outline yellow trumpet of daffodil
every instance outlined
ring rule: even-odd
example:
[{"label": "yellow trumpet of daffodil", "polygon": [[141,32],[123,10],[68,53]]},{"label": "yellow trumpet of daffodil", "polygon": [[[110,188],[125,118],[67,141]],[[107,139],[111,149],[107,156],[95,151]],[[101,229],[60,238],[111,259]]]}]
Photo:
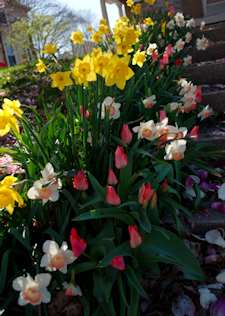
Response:
[{"label": "yellow trumpet of daffodil", "polygon": [[57,51],[57,45],[53,43],[48,43],[44,46],[43,51],[44,52],[42,53],[47,54],[51,55],[56,53]]},{"label": "yellow trumpet of daffodil", "polygon": [[15,207],[15,203],[18,203],[19,208],[24,206],[24,202],[22,197],[20,195],[13,187],[17,180],[17,178],[12,176],[7,176],[1,181],[0,182],[0,209],[6,209],[10,215],[12,215]]}]

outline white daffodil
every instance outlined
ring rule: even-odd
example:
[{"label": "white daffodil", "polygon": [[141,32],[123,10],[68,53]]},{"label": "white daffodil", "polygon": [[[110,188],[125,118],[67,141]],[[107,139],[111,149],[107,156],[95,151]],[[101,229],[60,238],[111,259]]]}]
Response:
[{"label": "white daffodil", "polygon": [[157,137],[156,134],[156,128],[155,124],[153,120],[152,120],[145,122],[141,122],[139,126],[133,128],[134,133],[138,133],[138,139],[142,139],[153,140]]},{"label": "white daffodil", "polygon": [[42,179],[46,181],[46,182],[50,182],[56,178],[57,177],[57,173],[55,173],[54,169],[51,163],[47,163],[44,169],[41,171]]},{"label": "white daffodil", "polygon": [[192,38],[192,33],[191,32],[187,32],[185,36],[185,41],[187,44],[191,42]]},{"label": "white daffodil", "polygon": [[28,304],[34,305],[38,305],[42,303],[49,303],[51,299],[51,295],[47,288],[51,280],[51,275],[47,273],[40,273],[42,274],[37,274],[34,279],[28,274],[26,277],[21,276],[17,278],[14,280],[12,285],[14,290],[19,291],[20,293],[18,301],[18,304],[22,306]]},{"label": "white daffodil", "polygon": [[49,240],[48,240],[44,242],[43,246],[43,250],[44,254],[41,260],[40,266],[46,268],[46,270],[50,271],[54,271],[58,270],[62,272],[63,273],[67,273],[67,265],[73,263],[76,259],[72,251],[68,249],[68,246],[66,242],[63,242],[61,247],[60,249],[58,245],[55,241]]},{"label": "white daffodil", "polygon": [[217,301],[217,298],[215,294],[210,291],[207,287],[203,287],[198,289],[200,296],[200,302],[201,306],[205,309],[208,309],[210,305],[216,301]]},{"label": "white daffodil", "polygon": [[190,28],[194,28],[196,25],[195,21],[192,17],[191,19],[186,21],[186,26]]},{"label": "white daffodil", "polygon": [[225,183],[221,185],[218,191],[218,198],[224,201],[225,201]]},{"label": "white daffodil", "polygon": [[175,28],[175,24],[174,20],[171,19],[167,24],[167,28],[170,30],[173,30]]},{"label": "white daffodil", "polygon": [[184,49],[185,43],[182,39],[179,39],[176,43],[174,47],[176,51],[180,52],[180,51]]},{"label": "white daffodil", "polygon": [[[104,100],[101,107],[101,119],[104,119],[106,116],[107,113],[109,117],[109,119],[114,119],[114,120],[119,118],[120,116],[120,110],[121,104],[119,103],[115,103],[114,98],[113,98],[109,96],[104,99]],[[100,108],[100,105],[97,106]]]},{"label": "white daffodil", "polygon": [[169,104],[169,107],[170,111],[174,111],[180,108],[181,106],[181,104],[177,102],[173,102]]},{"label": "white daffodil", "polygon": [[192,64],[192,57],[193,56],[189,55],[183,58],[183,62],[184,66],[187,66]]},{"label": "white daffodil", "polygon": [[166,154],[164,157],[165,160],[177,160],[175,161],[182,160],[184,157],[184,153],[186,149],[186,145],[187,141],[182,139],[177,139],[179,140],[175,140],[166,145],[165,149],[166,153]]},{"label": "white daffodil", "polygon": [[202,38],[198,38],[196,41],[196,46],[197,50],[206,50],[208,48],[209,44],[209,43],[208,39],[204,36]]},{"label": "white daffodil", "polygon": [[65,290],[65,295],[68,296],[82,296],[82,292],[79,286],[75,286],[71,283],[67,284],[69,283],[65,282],[64,281],[63,286]]},{"label": "white daffodil", "polygon": [[198,112],[198,117],[202,120],[206,119],[213,115],[213,113],[214,113],[212,108],[208,105],[199,113]]},{"label": "white daffodil", "polygon": [[156,103],[156,97],[157,96],[153,95],[149,97],[148,97],[142,101],[144,105],[144,106],[146,109],[150,109],[153,108]]},{"label": "white daffodil", "polygon": [[179,127],[175,126],[168,125],[167,128],[167,140],[172,140],[185,138],[188,132],[187,128],[185,127],[177,128]]},{"label": "white daffodil", "polygon": [[176,24],[178,27],[184,27],[185,25],[185,21],[183,13],[177,12],[175,16],[174,17]]},{"label": "white daffodil", "polygon": [[147,55],[151,55],[150,56],[154,53],[153,52],[157,51],[157,44],[155,43],[150,43],[146,51]]}]

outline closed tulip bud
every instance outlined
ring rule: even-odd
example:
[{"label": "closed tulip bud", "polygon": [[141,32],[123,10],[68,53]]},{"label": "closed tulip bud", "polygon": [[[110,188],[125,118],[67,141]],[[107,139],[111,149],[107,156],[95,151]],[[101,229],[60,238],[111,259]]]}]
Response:
[{"label": "closed tulip bud", "polygon": [[128,164],[128,158],[122,146],[119,145],[116,150],[115,153],[115,165],[117,169],[121,169],[126,167]]},{"label": "closed tulip bud", "polygon": [[168,180],[165,178],[163,182],[161,184],[161,188],[163,192],[166,192],[168,189],[169,185],[168,184]]},{"label": "closed tulip bud", "polygon": [[142,238],[140,234],[136,225],[130,225],[128,226],[128,230],[130,237],[130,246],[131,248],[135,248],[142,244]]},{"label": "closed tulip bud", "polygon": [[113,170],[110,168],[108,172],[108,177],[107,181],[108,185],[117,185],[118,181],[118,180]]},{"label": "closed tulip bud", "polygon": [[87,246],[87,242],[83,239],[82,240],[78,234],[77,230],[74,228],[72,228],[70,235],[70,240],[73,253],[75,257],[79,257],[85,250]]},{"label": "closed tulip bud", "polygon": [[161,110],[160,113],[160,122],[164,120],[167,116],[166,112],[163,110]]},{"label": "closed tulip bud", "polygon": [[125,270],[126,267],[125,264],[124,260],[122,256],[117,256],[113,258],[111,262],[111,266],[121,271]]},{"label": "closed tulip bud", "polygon": [[154,192],[153,193],[150,205],[151,205],[151,208],[156,208],[158,199],[157,194],[158,193]]},{"label": "closed tulip bud", "polygon": [[190,132],[189,134],[190,138],[197,139],[199,138],[200,131],[200,127],[198,126],[194,126]]},{"label": "closed tulip bud", "polygon": [[84,171],[85,170],[79,170],[76,174],[73,179],[73,186],[75,190],[84,191],[86,191],[88,189],[89,185],[88,180]]},{"label": "closed tulip bud", "polygon": [[148,204],[151,200],[153,196],[154,192],[153,188],[152,188],[151,184],[147,183],[143,183],[139,190],[139,197],[138,195],[139,202],[143,207],[147,207]]},{"label": "closed tulip bud", "polygon": [[127,124],[124,124],[122,127],[120,135],[121,139],[124,144],[130,144],[132,140],[133,136],[133,135]]},{"label": "closed tulip bud", "polygon": [[121,204],[121,200],[119,196],[114,188],[115,187],[110,186],[107,186],[106,191],[106,196],[105,200],[107,204],[114,205],[116,206]]}]

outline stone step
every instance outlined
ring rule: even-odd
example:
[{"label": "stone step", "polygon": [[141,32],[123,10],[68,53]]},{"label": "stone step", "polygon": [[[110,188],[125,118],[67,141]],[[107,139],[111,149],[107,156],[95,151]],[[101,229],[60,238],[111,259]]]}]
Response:
[{"label": "stone step", "polygon": [[206,25],[202,32],[200,29],[196,29],[195,32],[195,33],[197,37],[201,37],[203,32],[205,37],[214,42],[219,41],[225,41],[225,22],[222,22],[218,23]]},{"label": "stone step", "polygon": [[225,111],[225,89],[223,90],[213,91],[211,92],[203,93],[203,104],[208,105],[208,104],[212,107],[214,111],[220,113]]},{"label": "stone step", "polygon": [[205,233],[210,230],[213,229],[225,228],[225,214],[217,212],[213,210],[209,210],[206,212],[201,212],[194,214],[191,220],[191,229],[193,233]]},{"label": "stone step", "polygon": [[209,84],[225,84],[225,59],[219,59],[221,60],[217,60],[208,62],[204,62],[196,64],[190,65],[192,66],[187,67],[186,71],[186,75],[189,79],[193,81],[193,83],[198,85]]},{"label": "stone step", "polygon": [[[195,48],[192,50],[191,54],[193,59],[193,63],[203,62],[207,61],[211,61],[225,58],[225,41],[222,41],[218,42],[210,42],[209,47],[205,50],[200,50],[200,51]],[[225,28],[224,30],[224,36],[225,34]]]}]

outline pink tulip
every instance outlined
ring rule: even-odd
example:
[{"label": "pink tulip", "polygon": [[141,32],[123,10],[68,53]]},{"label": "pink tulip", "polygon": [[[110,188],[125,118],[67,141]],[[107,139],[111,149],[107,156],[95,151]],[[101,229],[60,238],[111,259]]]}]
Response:
[{"label": "pink tulip", "polygon": [[77,230],[74,228],[72,228],[70,235],[70,240],[73,253],[75,257],[79,257],[85,250],[87,246],[87,242],[83,239],[82,240],[78,234]]},{"label": "pink tulip", "polygon": [[107,181],[108,185],[117,185],[118,181],[118,180],[113,170],[110,168],[108,172],[108,177]]},{"label": "pink tulip", "polygon": [[128,226],[128,230],[130,237],[130,246],[131,248],[135,248],[142,244],[142,238],[140,234],[136,225],[130,225]]},{"label": "pink tulip", "polygon": [[125,270],[126,267],[125,264],[124,260],[122,256],[117,256],[113,258],[111,262],[111,266],[121,271]]},{"label": "pink tulip", "polygon": [[121,139],[124,144],[130,144],[132,140],[133,136],[133,135],[127,124],[124,124],[122,127],[120,135]]},{"label": "pink tulip", "polygon": [[154,194],[154,191],[151,185],[152,184],[147,183],[143,183],[139,190],[139,197],[138,195],[139,202],[143,207],[147,207],[148,204],[152,198]]},{"label": "pink tulip", "polygon": [[106,196],[105,200],[107,204],[113,205],[116,206],[121,204],[121,200],[119,196],[114,188],[114,187],[108,185],[106,189]]},{"label": "pink tulip", "polygon": [[88,180],[84,171],[85,170],[79,170],[75,176],[74,175],[73,182],[73,186],[75,190],[84,191],[86,191],[88,189],[89,185]]},{"label": "pink tulip", "polygon": [[117,169],[121,169],[126,167],[128,163],[128,158],[122,146],[119,145],[116,150],[115,153],[115,165]]},{"label": "pink tulip", "polygon": [[198,126],[194,126],[190,132],[189,134],[190,138],[196,139],[199,138],[200,131],[200,127]]}]

